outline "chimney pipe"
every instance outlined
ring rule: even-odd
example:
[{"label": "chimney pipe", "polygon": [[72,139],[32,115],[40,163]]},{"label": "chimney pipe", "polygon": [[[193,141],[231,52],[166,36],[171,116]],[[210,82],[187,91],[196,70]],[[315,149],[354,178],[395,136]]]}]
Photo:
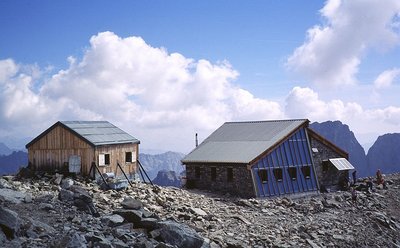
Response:
[{"label": "chimney pipe", "polygon": [[196,132],[195,137],[195,146],[198,147],[198,135]]}]

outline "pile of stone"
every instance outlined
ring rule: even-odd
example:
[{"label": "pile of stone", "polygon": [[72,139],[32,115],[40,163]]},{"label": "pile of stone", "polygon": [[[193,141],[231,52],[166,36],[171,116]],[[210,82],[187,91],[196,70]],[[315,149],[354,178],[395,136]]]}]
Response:
[{"label": "pile of stone", "polygon": [[58,247],[217,247],[341,247],[375,246],[392,247],[400,246],[400,175],[395,175],[387,181],[391,183],[388,190],[380,190],[370,193],[359,192],[357,202],[353,205],[350,192],[340,192],[324,194],[305,198],[244,199],[194,190],[190,191],[173,187],[153,186],[137,182],[124,190],[102,190],[96,183],[78,178],[73,179],[57,174],[43,176],[37,179],[19,179],[9,176],[0,179],[0,242],[7,247],[41,247],[45,246]]}]

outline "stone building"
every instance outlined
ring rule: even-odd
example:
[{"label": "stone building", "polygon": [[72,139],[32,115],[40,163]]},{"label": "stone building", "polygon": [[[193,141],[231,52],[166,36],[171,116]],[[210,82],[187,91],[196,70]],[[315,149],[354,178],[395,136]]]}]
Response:
[{"label": "stone building", "polygon": [[[335,179],[328,182],[329,175],[333,177],[346,174],[352,167],[347,160],[347,153],[308,128],[309,121],[305,119],[295,120],[259,121],[247,122],[227,122],[215,131],[190,153],[183,158],[182,162],[186,167],[187,187],[226,192],[243,197],[264,197],[277,196],[289,194],[314,193],[319,190],[319,180],[324,181],[324,187],[337,185],[340,180]],[[349,166],[338,169],[337,161],[346,161]],[[329,164],[329,171],[324,169],[325,164]]]}]

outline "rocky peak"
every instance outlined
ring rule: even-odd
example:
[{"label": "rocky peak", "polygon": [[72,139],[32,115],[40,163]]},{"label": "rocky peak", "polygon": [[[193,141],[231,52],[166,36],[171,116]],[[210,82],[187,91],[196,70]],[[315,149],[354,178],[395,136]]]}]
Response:
[{"label": "rocky peak", "polygon": [[400,133],[393,133],[391,134],[386,134],[378,137],[378,138],[368,152],[367,158],[369,167],[369,172],[372,176],[379,168],[384,173],[389,173],[398,172],[400,169]]},{"label": "rocky peak", "polygon": [[180,187],[181,185],[181,180],[179,176],[178,177],[175,171],[169,171],[163,170],[158,172],[157,177],[153,180],[153,184],[154,183],[161,186],[171,186]]}]

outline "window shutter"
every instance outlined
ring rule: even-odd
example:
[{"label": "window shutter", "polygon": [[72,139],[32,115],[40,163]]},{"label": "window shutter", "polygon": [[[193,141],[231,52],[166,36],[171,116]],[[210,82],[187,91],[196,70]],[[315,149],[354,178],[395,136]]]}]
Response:
[{"label": "window shutter", "polygon": [[134,150],[132,153],[132,162],[136,162],[137,158],[136,157],[136,153]]},{"label": "window shutter", "polygon": [[105,154],[99,154],[99,166],[104,166],[105,164]]}]

